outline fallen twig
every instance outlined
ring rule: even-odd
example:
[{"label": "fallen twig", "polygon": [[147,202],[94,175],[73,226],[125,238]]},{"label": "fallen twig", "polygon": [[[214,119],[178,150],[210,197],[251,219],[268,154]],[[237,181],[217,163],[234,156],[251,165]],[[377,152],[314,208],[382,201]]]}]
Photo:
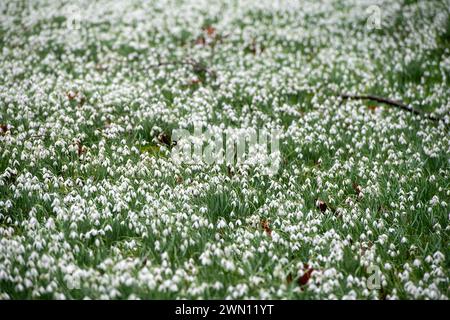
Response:
[{"label": "fallen twig", "polygon": [[209,74],[209,75],[213,77],[215,76],[215,72],[202,63],[191,59],[185,59],[187,60],[178,61],[164,62],[160,62],[157,64],[151,65],[147,68],[151,69],[156,68],[163,66],[174,65],[187,65],[191,66],[196,73],[199,72],[205,72]]},{"label": "fallen twig", "polygon": [[397,107],[408,112],[410,112],[414,114],[423,116],[431,120],[436,121],[443,120],[440,118],[438,118],[412,108],[412,107],[407,105],[402,102],[389,99],[373,95],[361,95],[343,94],[338,95],[343,99],[362,100],[370,100],[386,104]]}]

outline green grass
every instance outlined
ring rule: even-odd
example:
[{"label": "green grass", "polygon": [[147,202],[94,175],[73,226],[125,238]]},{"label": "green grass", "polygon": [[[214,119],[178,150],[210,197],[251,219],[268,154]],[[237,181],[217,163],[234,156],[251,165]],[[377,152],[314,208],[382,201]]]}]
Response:
[{"label": "green grass", "polygon": [[[88,17],[81,31],[65,31],[65,17],[44,15],[20,33],[32,12],[20,7],[21,13],[6,11],[13,20],[0,28],[0,68],[6,72],[0,76],[0,125],[6,124],[10,130],[0,136],[0,299],[114,298],[119,299],[231,298],[320,299],[352,297],[362,299],[442,299],[449,296],[449,149],[448,122],[425,120],[393,107],[366,101],[338,101],[336,94],[342,92],[369,93],[402,100],[426,112],[435,112],[448,119],[449,87],[449,14],[438,6],[426,5],[420,13],[417,1],[404,1],[400,11],[388,1],[381,30],[367,31],[362,7],[352,7],[345,1],[336,1],[320,9],[305,2],[302,19],[299,11],[250,6],[239,15],[223,2],[219,8],[232,17],[227,21],[205,9],[191,8],[193,16],[185,17],[180,9],[135,5],[150,11],[148,19],[125,21],[101,11],[99,22]],[[217,166],[176,164],[170,160],[169,147],[157,139],[162,132],[169,137],[174,129],[187,128],[191,133],[198,122],[220,129],[255,128],[278,128],[284,133],[280,142],[281,168],[272,176],[263,175],[258,165]],[[378,265],[383,275],[381,290],[367,290],[368,265]],[[211,25],[221,37],[214,46],[195,44],[200,34]],[[216,74],[177,63],[187,57],[203,63]],[[307,264],[315,270],[306,285],[297,284]],[[80,276],[80,288],[70,288],[68,277]],[[439,26],[433,17],[439,10],[447,19]],[[316,205],[317,200],[324,201],[329,209],[323,212]],[[154,69],[156,61],[174,62]],[[132,13],[135,4],[128,4],[123,12]],[[418,31],[425,26],[431,31],[422,36]],[[69,90],[77,93],[76,99],[68,99]],[[360,281],[349,286],[349,275]],[[252,41],[261,48],[261,53],[252,49]],[[358,9],[363,13],[352,17],[351,12]],[[163,26],[153,18],[164,17]],[[412,293],[411,284],[422,289]],[[444,8],[448,1],[439,1]]]}]

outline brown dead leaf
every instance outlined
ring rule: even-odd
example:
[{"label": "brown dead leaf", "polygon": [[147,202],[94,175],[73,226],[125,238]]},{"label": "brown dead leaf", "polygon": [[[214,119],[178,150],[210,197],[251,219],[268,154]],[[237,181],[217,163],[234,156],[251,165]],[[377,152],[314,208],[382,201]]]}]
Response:
[{"label": "brown dead leaf", "polygon": [[316,203],[316,207],[323,213],[327,210],[327,205],[323,200],[317,199]]},{"label": "brown dead leaf", "polygon": [[1,135],[5,135],[6,134],[8,130],[8,126],[5,124],[0,124],[0,133]]},{"label": "brown dead leaf", "polygon": [[77,97],[78,93],[79,92],[70,91],[66,93],[66,95],[68,98],[68,99],[72,101],[73,100]]},{"label": "brown dead leaf", "polygon": [[85,103],[86,102],[86,98],[84,96],[80,98],[79,102],[78,107],[82,107]]},{"label": "brown dead leaf", "polygon": [[289,273],[286,278],[286,282],[289,284],[292,283],[293,279],[292,273]]},{"label": "brown dead leaf", "polygon": [[207,35],[207,36],[212,37],[214,37],[216,33],[216,29],[213,27],[209,25],[210,26],[207,26],[204,30]]},{"label": "brown dead leaf", "polygon": [[218,43],[216,42],[221,42],[226,36],[220,35],[217,31],[213,26],[209,25],[202,29],[203,33],[203,35],[201,35],[195,40],[195,44],[204,46],[207,45],[213,47]]},{"label": "brown dead leaf", "polygon": [[201,80],[198,78],[194,78],[188,81],[188,85],[191,86],[196,85],[201,83]]},{"label": "brown dead leaf", "polygon": [[77,148],[77,152],[78,156],[80,156],[85,153],[87,152],[85,151],[87,151],[85,146],[83,146],[80,140],[77,140],[76,142]]},{"label": "brown dead leaf", "polygon": [[206,41],[204,37],[205,36],[200,36],[196,39],[195,44],[198,45],[203,45],[203,47],[206,43]]},{"label": "brown dead leaf", "polygon": [[163,144],[170,147],[171,145],[172,147],[172,141],[170,135],[166,134],[165,132],[161,132],[158,136],[158,141]]},{"label": "brown dead leaf", "polygon": [[234,176],[235,172],[234,168],[233,168],[229,165],[227,165],[227,174],[230,178]]},{"label": "brown dead leaf", "polygon": [[269,237],[272,237],[272,231],[269,225],[269,224],[268,220],[264,219],[262,219],[260,223],[261,225],[261,226],[266,233]]},{"label": "brown dead leaf", "polygon": [[352,186],[353,188],[353,189],[358,196],[360,195],[362,191],[362,187],[355,182],[354,182]]},{"label": "brown dead leaf", "polygon": [[300,286],[302,286],[306,285],[311,277],[312,274],[314,270],[313,268],[310,268],[308,264],[305,264],[304,267],[305,267],[305,271],[304,273],[297,281]]}]

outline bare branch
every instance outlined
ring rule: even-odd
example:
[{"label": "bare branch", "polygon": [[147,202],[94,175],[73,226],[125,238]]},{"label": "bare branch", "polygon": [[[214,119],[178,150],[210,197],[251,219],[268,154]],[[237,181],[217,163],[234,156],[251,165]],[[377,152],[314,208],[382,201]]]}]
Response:
[{"label": "bare branch", "polygon": [[408,112],[410,112],[414,114],[423,116],[431,120],[436,121],[443,120],[440,118],[438,118],[426,113],[418,111],[419,110],[414,109],[411,107],[400,101],[395,101],[390,99],[377,96],[373,95],[361,95],[343,94],[338,95],[343,99],[345,100],[349,99],[354,100],[370,100],[378,102],[397,107]]},{"label": "bare branch", "polygon": [[175,65],[188,65],[192,67],[195,73],[196,72],[205,72],[209,74],[209,75],[213,77],[215,76],[215,72],[202,63],[199,62],[192,59],[185,59],[187,60],[180,61],[160,62],[157,64],[152,65],[148,66],[148,69],[152,69],[157,68],[164,66]]}]

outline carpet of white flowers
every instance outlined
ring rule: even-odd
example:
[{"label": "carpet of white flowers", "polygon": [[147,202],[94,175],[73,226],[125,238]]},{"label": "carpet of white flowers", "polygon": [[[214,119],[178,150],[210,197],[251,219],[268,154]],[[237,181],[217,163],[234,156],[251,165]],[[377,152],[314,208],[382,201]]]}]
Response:
[{"label": "carpet of white flowers", "polygon": [[[154,299],[204,298],[243,299],[445,299],[449,298],[450,172],[450,1],[379,0],[229,1],[206,0],[196,1],[15,1],[0,2],[0,299]],[[172,129],[191,129],[199,125],[224,132],[240,128],[277,129],[281,132],[278,172],[268,175],[262,163],[250,160],[236,165],[175,163],[170,156]],[[422,113],[417,115],[397,107],[369,100],[341,99],[341,94],[370,94],[401,101]],[[381,24],[377,26],[377,9]]]}]

